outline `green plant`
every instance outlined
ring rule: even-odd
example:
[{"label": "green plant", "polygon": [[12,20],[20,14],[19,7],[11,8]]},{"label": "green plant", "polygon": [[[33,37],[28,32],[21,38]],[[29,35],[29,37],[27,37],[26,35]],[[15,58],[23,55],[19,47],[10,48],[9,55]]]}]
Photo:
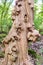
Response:
[{"label": "green plant", "polygon": [[42,64],[38,61],[36,61],[36,65],[40,65]]},{"label": "green plant", "polygon": [[29,49],[28,52],[28,54],[35,58],[37,58],[37,55],[35,51],[31,49]]},{"label": "green plant", "polygon": [[[13,1],[14,0],[7,1],[9,0],[1,0],[0,7],[0,36],[1,34],[0,38],[0,42],[1,42],[3,38],[4,38],[9,31],[11,27],[12,23],[11,14],[11,8],[10,7]],[[4,34],[5,36],[3,36]],[[5,34],[5,32],[6,32],[6,33]]]},{"label": "green plant", "polygon": [[43,2],[41,5],[40,3],[40,8],[37,4],[37,1],[35,0],[36,2],[35,1],[34,12],[34,22],[35,28],[41,33],[39,34],[43,34]]}]

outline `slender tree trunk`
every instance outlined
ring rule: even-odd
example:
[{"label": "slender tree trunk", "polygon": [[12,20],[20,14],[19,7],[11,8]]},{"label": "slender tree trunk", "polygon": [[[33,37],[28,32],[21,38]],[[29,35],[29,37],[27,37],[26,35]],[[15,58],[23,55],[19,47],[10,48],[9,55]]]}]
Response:
[{"label": "slender tree trunk", "polygon": [[[32,40],[35,41],[36,38],[38,37],[34,35],[39,35],[35,33],[36,30],[34,30],[34,28],[33,28],[33,7],[34,7],[34,3],[33,0],[18,0],[16,2],[16,4],[12,14],[12,20],[13,20],[13,24],[12,27],[9,33],[6,38],[3,40],[3,42],[5,46],[5,64],[2,65],[33,65],[32,62],[30,61],[30,58],[28,54],[28,40]],[[34,33],[33,33],[34,32]]]}]

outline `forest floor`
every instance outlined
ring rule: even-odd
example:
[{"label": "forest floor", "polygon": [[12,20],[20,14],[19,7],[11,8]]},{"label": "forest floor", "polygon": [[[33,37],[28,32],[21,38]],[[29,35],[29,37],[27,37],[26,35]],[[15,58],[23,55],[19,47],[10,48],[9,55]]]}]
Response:
[{"label": "forest floor", "polygon": [[[40,40],[33,43],[30,43],[29,45],[29,49],[33,49],[32,50],[29,54],[31,58],[31,63],[32,61],[33,65],[43,65],[43,36],[41,36]],[[0,54],[0,61],[1,62],[4,58],[3,59],[3,54]],[[1,53],[2,50],[3,52],[3,49],[0,44],[0,52]],[[36,54],[37,54],[37,55],[36,56]]]},{"label": "forest floor", "polygon": [[33,61],[34,65],[43,65],[43,36],[41,36],[40,40],[33,43],[30,43],[29,48],[31,51],[30,53],[29,53]]},{"label": "forest floor", "polygon": [[[41,41],[33,43],[30,45],[30,49],[32,49],[31,54],[30,55],[34,64],[35,65],[43,65],[43,42]],[[33,50],[34,50],[34,51],[33,52]]]}]

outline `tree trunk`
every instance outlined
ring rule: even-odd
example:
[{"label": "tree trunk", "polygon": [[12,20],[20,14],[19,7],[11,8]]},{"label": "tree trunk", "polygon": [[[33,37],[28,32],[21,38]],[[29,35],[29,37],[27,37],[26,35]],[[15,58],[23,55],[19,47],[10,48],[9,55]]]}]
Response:
[{"label": "tree trunk", "polygon": [[[36,30],[35,31],[33,26],[33,7],[34,7],[34,1],[33,0],[16,0],[16,5],[15,6],[12,15],[13,24],[11,29],[8,35],[7,36],[3,41],[3,42],[5,46],[5,62],[3,63],[3,65],[33,65],[32,62],[30,61],[30,58],[28,54],[28,40],[32,40],[32,41],[35,41],[38,35],[38,32]],[[37,34],[35,32],[37,32]],[[6,63],[4,64],[4,63]]]}]

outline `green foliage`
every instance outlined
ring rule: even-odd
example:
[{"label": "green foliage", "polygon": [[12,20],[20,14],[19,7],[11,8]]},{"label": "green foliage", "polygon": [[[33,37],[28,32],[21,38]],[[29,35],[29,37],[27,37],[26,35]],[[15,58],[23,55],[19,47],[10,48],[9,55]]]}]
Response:
[{"label": "green foliage", "polygon": [[[34,11],[34,24],[36,29],[42,34],[43,34],[43,3],[39,6],[37,5],[37,1],[35,4]],[[38,9],[39,9],[39,10],[38,11]]]},{"label": "green foliage", "polygon": [[35,50],[29,49],[28,52],[28,54],[37,59],[40,59],[41,56],[34,51]]},{"label": "green foliage", "polygon": [[[35,61],[36,65],[41,65],[43,62],[43,57],[42,57],[33,50],[31,49],[29,49],[28,52],[29,55],[35,59],[37,60]],[[41,50],[41,52],[42,52],[42,51]]]},{"label": "green foliage", "polygon": [[36,61],[36,65],[40,65],[42,64],[38,61]]},{"label": "green foliage", "polygon": [[4,30],[9,31],[5,29],[8,28],[8,30],[11,26],[11,13],[9,12],[11,3],[12,3],[12,0],[9,2],[6,1],[8,0],[1,0],[0,9],[0,25],[1,31],[6,31]]},{"label": "green foliage", "polygon": [[37,55],[35,51],[31,49],[29,49],[28,52],[28,54],[35,58],[37,58]]},{"label": "green foliage", "polygon": [[[4,38],[9,31],[11,27],[12,23],[11,16],[11,8],[10,7],[13,1],[14,0],[8,0],[10,1],[6,0],[1,0],[0,7],[0,32],[2,32],[0,35],[1,35],[0,38],[0,42],[1,42],[3,38]],[[6,34],[4,33],[5,31],[6,33]],[[4,34],[5,36],[3,36]]]},{"label": "green foliage", "polygon": [[38,0],[34,0],[34,3],[37,3]]}]

